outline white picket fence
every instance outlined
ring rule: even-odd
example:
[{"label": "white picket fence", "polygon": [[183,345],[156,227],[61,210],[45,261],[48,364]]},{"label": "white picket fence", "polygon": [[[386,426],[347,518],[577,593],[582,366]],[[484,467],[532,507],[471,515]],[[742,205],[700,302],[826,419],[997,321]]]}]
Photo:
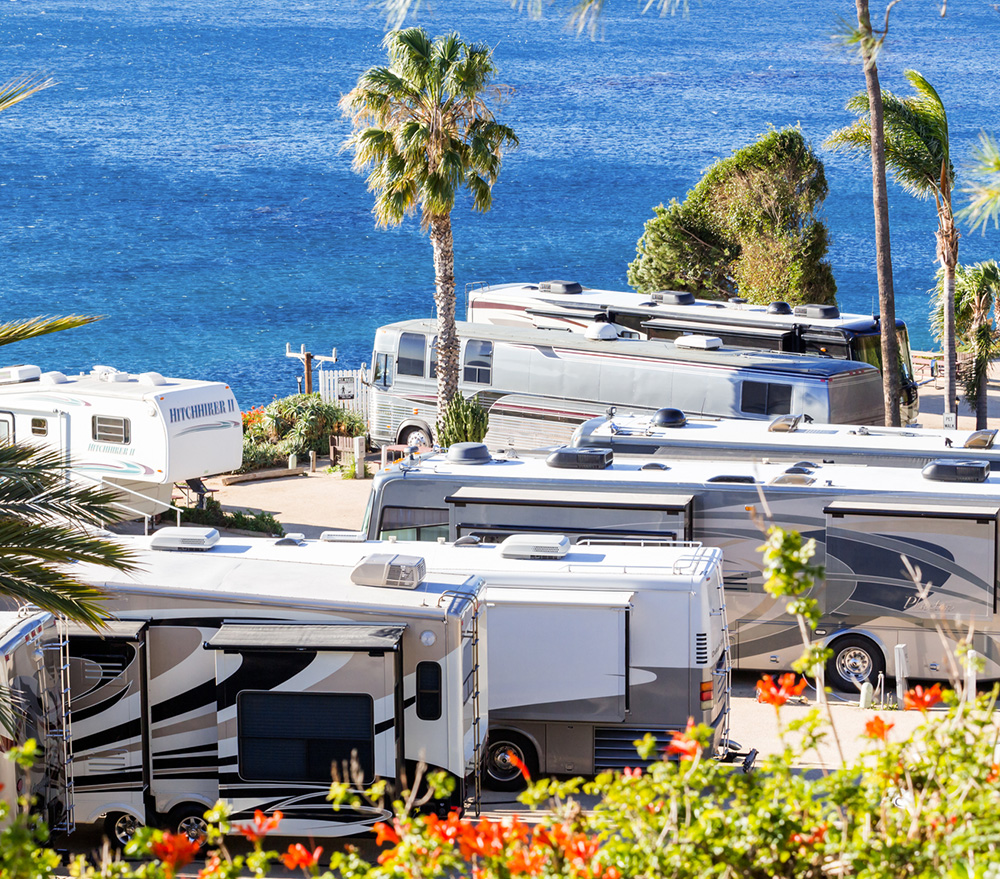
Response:
[{"label": "white picket fence", "polygon": [[359,414],[365,421],[366,425],[370,423],[370,390],[368,384],[368,371],[363,363],[358,370],[332,370],[322,369],[318,370],[319,384],[319,392],[323,401],[334,403],[349,411]]}]

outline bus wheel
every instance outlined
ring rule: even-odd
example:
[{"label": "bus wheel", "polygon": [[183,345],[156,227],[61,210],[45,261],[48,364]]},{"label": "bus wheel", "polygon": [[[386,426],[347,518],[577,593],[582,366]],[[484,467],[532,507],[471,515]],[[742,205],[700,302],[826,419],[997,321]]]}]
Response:
[{"label": "bus wheel", "polygon": [[204,817],[206,807],[199,804],[190,803],[178,806],[171,810],[167,818],[167,828],[170,832],[185,836],[195,842],[202,842],[207,838],[208,824]]},{"label": "bus wheel", "polygon": [[826,667],[827,681],[838,690],[849,693],[857,693],[863,683],[867,681],[876,684],[880,673],[885,673],[885,660],[881,651],[875,643],[866,637],[855,635],[848,635],[837,640],[831,644],[833,654]]},{"label": "bus wheel", "polygon": [[432,443],[429,431],[420,427],[410,427],[403,430],[400,435],[400,444],[408,446],[423,446],[430,447]]},{"label": "bus wheel", "polygon": [[105,833],[112,845],[118,848],[124,847],[133,837],[138,829],[142,826],[140,821],[131,814],[119,812],[112,812],[107,815],[104,824]]},{"label": "bus wheel", "polygon": [[537,774],[537,759],[534,749],[526,739],[516,733],[502,732],[490,732],[484,762],[484,785],[490,789],[498,791],[512,791],[524,789],[526,781],[512,756],[525,765],[529,774],[534,778]]}]

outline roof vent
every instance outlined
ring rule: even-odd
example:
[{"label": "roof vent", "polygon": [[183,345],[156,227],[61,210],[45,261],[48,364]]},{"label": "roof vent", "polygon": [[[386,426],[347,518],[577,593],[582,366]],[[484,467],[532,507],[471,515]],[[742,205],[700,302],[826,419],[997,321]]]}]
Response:
[{"label": "roof vent", "polygon": [[654,426],[664,428],[680,428],[686,426],[686,416],[683,411],[675,408],[661,408],[656,411],[651,418],[651,422]]},{"label": "roof vent", "polygon": [[695,295],[691,292],[685,292],[662,290],[664,291],[656,291],[651,294],[651,299],[655,302],[668,305],[695,305]]},{"label": "roof vent", "polygon": [[552,468],[569,469],[603,470],[611,466],[613,459],[613,451],[609,448],[579,448],[561,447],[549,455],[546,459],[546,464]]},{"label": "roof vent", "polygon": [[448,449],[446,458],[449,463],[463,465],[473,465],[489,463],[492,459],[485,443],[465,442],[459,442],[451,445]]},{"label": "roof vent", "polygon": [[583,289],[582,285],[577,282],[572,282],[560,280],[553,280],[538,283],[538,289],[540,293],[561,294],[581,294]]},{"label": "roof vent", "polygon": [[833,305],[807,304],[794,307],[794,315],[813,319],[837,319],[841,316],[838,307]]},{"label": "roof vent", "polygon": [[41,374],[40,368],[33,365],[16,365],[0,369],[0,384],[10,384],[38,380]]},{"label": "roof vent", "polygon": [[776,315],[789,315],[793,314],[791,306],[786,302],[782,301],[776,301],[769,304],[767,308],[767,314]]},{"label": "roof vent", "polygon": [[923,477],[929,480],[947,482],[972,483],[980,483],[985,482],[990,472],[990,465],[988,461],[968,461],[949,459],[940,459],[929,462],[922,470]]},{"label": "roof vent", "polygon": [[815,482],[815,478],[806,471],[795,471],[794,468],[778,475],[771,480],[770,484],[775,485],[810,485]]},{"label": "roof vent", "polygon": [[69,380],[64,373],[57,371],[50,371],[42,374],[40,380],[42,384],[56,385],[58,384],[67,383]]},{"label": "roof vent", "polygon": [[793,432],[797,427],[803,415],[783,415],[776,418],[768,425],[768,432]]},{"label": "roof vent", "polygon": [[977,430],[968,437],[963,445],[964,448],[971,449],[989,449],[993,447],[994,442],[997,431],[993,429],[987,430]]},{"label": "roof vent", "polygon": [[91,375],[95,376],[101,381],[112,383],[123,382],[128,381],[130,377],[127,373],[121,372],[113,367],[102,365],[95,365],[91,371]]},{"label": "roof vent", "polygon": [[650,461],[641,465],[640,470],[645,471],[655,470],[658,471],[666,471],[670,469],[669,466],[661,462]]},{"label": "roof vent", "polygon": [[569,550],[569,540],[564,534],[513,534],[503,540],[500,545],[500,551],[503,558],[530,559],[559,559],[564,557]]},{"label": "roof vent", "polygon": [[618,339],[618,333],[614,326],[608,323],[600,322],[602,323],[594,323],[589,325],[584,332],[585,338],[596,341],[609,341]]},{"label": "roof vent", "polygon": [[173,527],[159,529],[152,537],[150,545],[151,550],[168,551],[208,551],[220,541],[219,531],[210,527],[200,528]]},{"label": "roof vent", "polygon": [[142,385],[153,386],[160,386],[167,383],[165,378],[159,373],[150,371],[142,373],[138,376],[139,383]]},{"label": "roof vent", "polygon": [[426,574],[425,560],[421,557],[386,553],[369,555],[352,570],[351,579],[356,585],[407,589],[414,589],[422,583]]},{"label": "roof vent", "polygon": [[681,348],[707,350],[711,350],[719,348],[723,345],[721,338],[714,336],[708,336],[696,334],[690,334],[678,337],[674,341],[676,347]]},{"label": "roof vent", "polygon": [[735,296],[737,297],[730,297],[728,300],[729,304],[736,305],[741,305],[746,304],[746,299],[741,297]]},{"label": "roof vent", "polygon": [[320,533],[319,540],[322,542],[364,542],[367,534],[363,531],[337,530],[327,530]]},{"label": "roof vent", "polygon": [[748,475],[739,475],[723,474],[708,478],[705,482],[712,483],[723,483],[746,484],[756,484],[755,477]]}]

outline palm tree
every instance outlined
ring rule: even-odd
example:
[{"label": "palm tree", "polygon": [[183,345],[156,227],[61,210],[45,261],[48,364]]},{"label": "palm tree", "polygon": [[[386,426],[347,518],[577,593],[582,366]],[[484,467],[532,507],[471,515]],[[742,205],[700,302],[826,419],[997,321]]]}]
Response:
[{"label": "palm tree", "polygon": [[[942,337],[945,374],[944,412],[953,415],[956,411],[956,366],[954,312],[955,269],[957,265],[959,236],[952,207],[954,171],[950,158],[948,124],[944,105],[935,89],[917,71],[904,72],[917,94],[913,97],[901,98],[887,92],[882,95],[885,136],[885,160],[895,179],[907,192],[921,198],[934,197],[937,213],[937,256],[943,272],[944,308]],[[871,128],[868,96],[861,94],[850,99],[847,107],[860,117],[854,124],[833,133],[826,143],[833,147],[871,148]]]},{"label": "palm tree", "polygon": [[[976,429],[987,429],[987,386],[989,365],[1000,353],[1000,333],[997,328],[997,309],[1000,304],[1000,266],[994,259],[969,266],[957,265],[955,273],[954,311],[956,335],[973,354],[971,366],[960,376],[967,401],[976,412]],[[935,332],[940,336],[943,323],[944,305],[944,269],[938,271],[936,292],[938,304],[934,320]]]},{"label": "palm tree", "polygon": [[994,226],[1000,228],[1000,147],[995,139],[984,132],[980,134],[980,146],[973,151],[974,167],[972,171],[973,181],[962,190],[969,196],[970,202],[957,216],[971,221],[972,232],[981,226],[984,232],[990,220],[994,221]]},{"label": "palm tree", "polygon": [[353,130],[344,147],[354,151],[353,167],[360,172],[368,171],[368,188],[375,193],[374,215],[379,226],[396,225],[420,208],[422,228],[428,230],[433,251],[438,332],[437,361],[439,414],[457,391],[459,347],[455,324],[455,282],[451,214],[459,188],[470,191],[476,210],[490,210],[493,185],[499,176],[504,148],[516,147],[519,142],[511,129],[497,122],[485,97],[504,98],[505,89],[490,84],[496,71],[488,45],[463,43],[455,33],[432,40],[421,27],[389,32],[382,42],[391,60],[388,67],[374,67],[361,76],[356,87],[341,99],[340,106],[352,120]]}]

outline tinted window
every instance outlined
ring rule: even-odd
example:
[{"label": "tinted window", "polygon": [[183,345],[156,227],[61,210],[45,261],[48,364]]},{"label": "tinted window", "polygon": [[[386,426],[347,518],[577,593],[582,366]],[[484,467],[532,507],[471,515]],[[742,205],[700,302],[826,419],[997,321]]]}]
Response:
[{"label": "tinted window", "polygon": [[237,705],[239,772],[243,779],[326,782],[331,780],[331,767],[334,763],[343,778],[343,762],[351,760],[354,751],[366,781],[374,778],[374,747],[373,702],[368,694],[340,694],[245,692],[239,695]]},{"label": "tinted window", "polygon": [[402,333],[399,340],[397,371],[399,375],[424,376],[425,348],[426,339],[422,334],[410,333]]},{"label": "tinted window", "polygon": [[772,415],[789,414],[791,409],[792,386],[783,384],[772,384],[761,382],[743,381],[741,389],[741,411],[750,414]]},{"label": "tinted window", "polygon": [[449,531],[449,514],[447,509],[396,507],[385,507],[382,512],[379,533],[380,540],[392,537],[402,540],[411,540],[434,541],[441,537],[447,539]]},{"label": "tinted window", "polygon": [[466,383],[490,384],[491,380],[491,374],[493,343],[489,341],[472,339],[466,343],[463,379]]},{"label": "tinted window", "polygon": [[383,388],[389,388],[392,384],[393,360],[392,355],[384,354],[377,354],[373,367],[373,372],[372,381],[373,385]]},{"label": "tinted window", "polygon": [[416,670],[416,712],[419,719],[426,720],[436,720],[441,717],[442,709],[442,674],[441,667],[437,662],[429,661],[417,663]]},{"label": "tinted window", "polygon": [[31,431],[33,435],[39,436],[43,436],[47,435],[47,420],[44,418],[31,418]]}]

